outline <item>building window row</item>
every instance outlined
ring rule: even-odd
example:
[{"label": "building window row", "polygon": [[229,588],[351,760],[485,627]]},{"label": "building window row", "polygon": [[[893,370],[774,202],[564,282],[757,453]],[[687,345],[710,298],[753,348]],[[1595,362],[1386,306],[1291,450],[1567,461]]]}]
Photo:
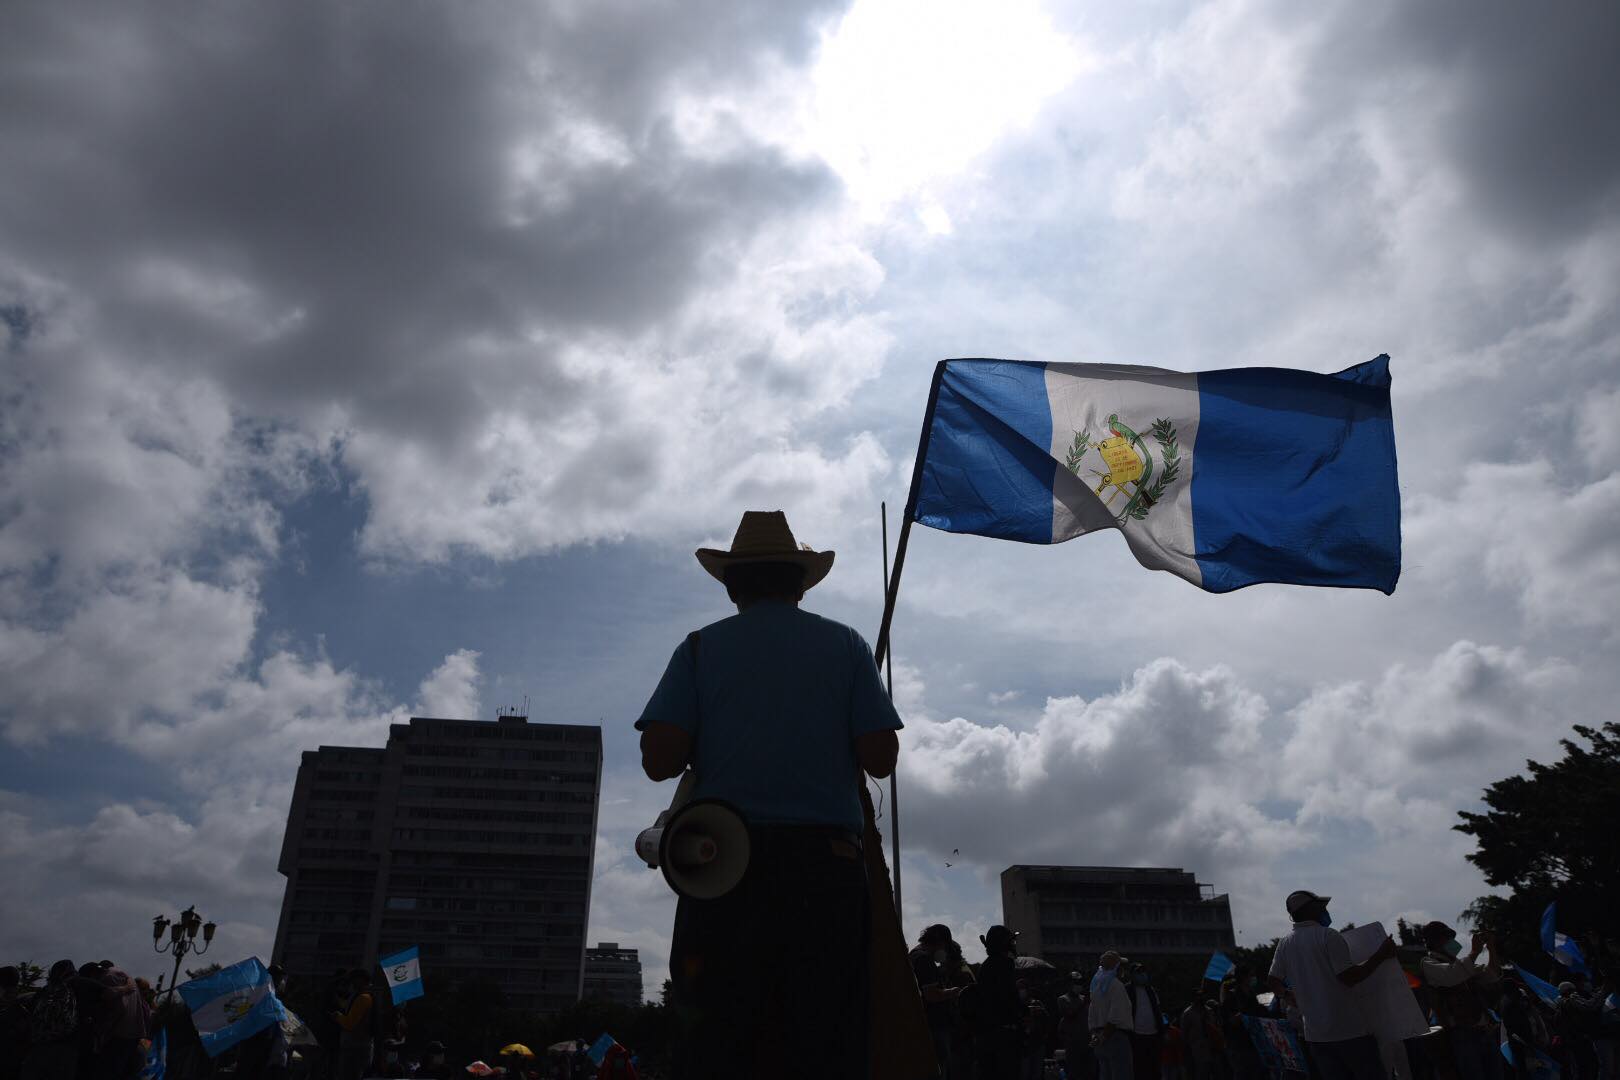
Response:
[{"label": "building window row", "polygon": [[596,752],[588,750],[536,749],[505,747],[489,747],[460,744],[433,744],[411,743],[405,749],[406,755],[411,757],[454,758],[479,758],[522,761],[593,763],[597,757]]},{"label": "building window row", "polygon": [[549,871],[559,874],[587,874],[589,869],[589,858],[582,855],[529,855],[502,853],[422,851],[403,850],[392,853],[396,865],[409,866],[505,869],[532,869]]},{"label": "building window row", "polygon": [[475,912],[487,914],[583,914],[583,904],[579,902],[534,900],[476,899],[462,896],[450,897],[393,896],[388,897],[385,906],[388,911]]},{"label": "building window row", "polygon": [[453,800],[457,802],[480,801],[521,802],[546,802],[591,805],[595,801],[592,792],[548,790],[526,786],[515,788],[480,788],[472,789],[456,786],[434,787],[406,785],[401,788],[401,799],[430,799]]},{"label": "building window row", "polygon": [[1093,947],[1100,950],[1112,947],[1127,948],[1217,948],[1231,943],[1227,936],[1218,931],[1174,930],[1153,931],[1124,929],[1118,930],[1076,929],[1042,926],[1041,937],[1043,946]]},{"label": "building window row", "polygon": [[360,841],[370,839],[370,828],[306,827],[302,834],[303,839],[320,839],[327,840]]},{"label": "building window row", "polygon": [[403,768],[404,774],[410,776],[444,777],[477,780],[511,780],[532,783],[568,783],[590,785],[595,783],[595,776],[589,773],[542,773],[537,770],[463,766],[417,765],[406,764]]},{"label": "building window row", "polygon": [[1042,920],[1108,921],[1124,923],[1141,922],[1204,923],[1225,921],[1227,910],[1224,905],[1218,908],[1204,902],[1180,905],[1146,904],[1054,903],[1042,899],[1041,906]]},{"label": "building window row", "polygon": [[378,858],[375,853],[360,849],[327,848],[319,847],[299,847],[299,859],[338,861],[374,861]]},{"label": "building window row", "polygon": [[[400,809],[399,816],[411,819],[488,821],[492,813],[489,808],[477,807],[408,806]],[[593,817],[589,813],[564,811],[507,810],[498,812],[503,822],[525,822],[590,825]]]},{"label": "building window row", "polygon": [[396,827],[392,833],[394,841],[445,843],[477,843],[528,846],[580,847],[589,846],[590,838],[585,834],[524,832],[484,829],[451,829],[412,827]]}]

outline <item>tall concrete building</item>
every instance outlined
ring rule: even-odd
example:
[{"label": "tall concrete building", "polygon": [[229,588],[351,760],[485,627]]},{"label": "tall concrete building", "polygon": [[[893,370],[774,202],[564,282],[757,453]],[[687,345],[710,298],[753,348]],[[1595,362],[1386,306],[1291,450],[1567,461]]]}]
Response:
[{"label": "tall concrete building", "polygon": [[1215,894],[1212,886],[1198,883],[1194,874],[1180,869],[1012,865],[1001,874],[1004,923],[1019,933],[1019,952],[1044,958],[1061,969],[1090,971],[1103,951],[1116,946],[1135,960],[1175,956],[1207,957],[1214,951],[1233,947],[1235,940],[1228,896]]},{"label": "tall concrete building", "polygon": [[599,942],[596,947],[586,949],[583,998],[611,1002],[634,1007],[641,1004],[643,997],[642,973],[638,950],[633,948],[621,948],[617,942]]},{"label": "tall concrete building", "polygon": [[373,964],[381,956],[417,944],[427,986],[486,979],[501,986],[512,1006],[546,1012],[574,1003],[581,994],[602,763],[601,730],[596,726],[532,724],[523,716],[501,716],[495,722],[421,718],[392,726],[385,748],[322,747],[302,755],[278,868],[287,880],[273,954],[291,976],[325,982],[336,969]]}]

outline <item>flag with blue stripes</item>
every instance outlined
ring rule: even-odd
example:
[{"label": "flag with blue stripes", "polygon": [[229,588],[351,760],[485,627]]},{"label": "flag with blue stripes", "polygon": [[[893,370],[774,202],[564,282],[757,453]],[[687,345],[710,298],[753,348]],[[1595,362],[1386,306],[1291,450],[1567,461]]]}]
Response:
[{"label": "flag with blue stripes", "polygon": [[1543,947],[1546,952],[1571,972],[1581,974],[1588,974],[1583,954],[1576,941],[1556,929],[1556,902],[1551,902],[1545,910],[1541,922],[1540,929]]},{"label": "flag with blue stripes", "polygon": [[177,989],[189,1011],[205,1052],[212,1057],[285,1018],[285,1012],[273,989],[268,971],[257,957],[253,957],[224,968],[217,972],[179,985]]},{"label": "flag with blue stripes", "polygon": [[1401,571],[1400,510],[1387,355],[1330,375],[1288,369],[1248,368],[1185,373],[1146,367],[972,359],[945,361],[937,374],[931,418],[923,437],[911,519],[941,530],[1049,545],[1102,529],[1118,529],[1140,564],[1175,574],[1211,592],[1225,592],[1262,582],[1371,588],[1392,594]]},{"label": "flag with blue stripes", "polygon": [[604,1032],[599,1037],[586,1051],[586,1056],[596,1065],[600,1067],[608,1052],[616,1044],[616,1040],[610,1035]]},{"label": "flag with blue stripes", "polygon": [[419,947],[413,946],[381,959],[379,963],[387,979],[392,1001],[395,1005],[424,996],[425,990],[421,973]]},{"label": "flag with blue stripes", "polygon": [[164,1080],[166,1068],[167,1033],[165,1028],[158,1028],[147,1044],[143,1057],[143,1064],[136,1080]]},{"label": "flag with blue stripes", "polygon": [[1234,962],[1222,952],[1213,953],[1202,978],[1207,981],[1220,983],[1235,966]]},{"label": "flag with blue stripes", "polygon": [[1556,1006],[1560,996],[1556,987],[1552,984],[1535,976],[1521,966],[1515,965],[1514,969],[1525,984],[1537,997],[1550,1006]]}]

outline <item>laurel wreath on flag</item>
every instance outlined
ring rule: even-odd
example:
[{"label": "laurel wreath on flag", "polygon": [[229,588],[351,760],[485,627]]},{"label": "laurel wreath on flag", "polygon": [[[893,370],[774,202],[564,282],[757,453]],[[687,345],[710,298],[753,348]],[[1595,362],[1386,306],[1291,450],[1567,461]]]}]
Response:
[{"label": "laurel wreath on flag", "polygon": [[1072,445],[1066,456],[1065,464],[1069,471],[1078,476],[1081,460],[1090,447],[1090,436],[1089,429],[1075,432]]},{"label": "laurel wreath on flag", "polygon": [[1157,477],[1141,497],[1133,501],[1129,513],[1133,519],[1140,520],[1145,518],[1149,509],[1159,501],[1168,485],[1179,476],[1179,439],[1177,430],[1169,420],[1160,418],[1154,421],[1151,432],[1161,449],[1161,469]]}]

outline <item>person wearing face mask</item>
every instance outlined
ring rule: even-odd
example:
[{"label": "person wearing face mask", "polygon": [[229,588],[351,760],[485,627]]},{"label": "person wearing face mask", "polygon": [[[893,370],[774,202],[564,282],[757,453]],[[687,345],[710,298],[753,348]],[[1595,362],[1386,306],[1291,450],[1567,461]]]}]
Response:
[{"label": "person wearing face mask", "polygon": [[[1431,1005],[1450,1043],[1452,1057],[1459,1080],[1498,1080],[1502,1071],[1497,1025],[1489,1015],[1488,1004],[1498,996],[1501,973],[1489,933],[1475,933],[1468,956],[1462,956],[1462,947],[1453,929],[1439,920],[1425,924],[1422,933],[1428,950],[1420,964],[1421,975],[1430,992]],[[1482,952],[1488,952],[1488,961],[1482,968],[1477,962]]]},{"label": "person wearing face mask", "polygon": [[1133,1080],[1133,1050],[1130,1035],[1134,1028],[1131,996],[1122,980],[1129,972],[1118,952],[1111,950],[1100,956],[1099,966],[1090,983],[1090,1002],[1088,1008],[1088,1025],[1091,1032],[1091,1044],[1096,1064],[1098,1080]]},{"label": "person wearing face mask", "polygon": [[1323,1080],[1384,1080],[1385,1074],[1377,1043],[1349,989],[1365,980],[1385,960],[1396,956],[1395,944],[1389,937],[1363,964],[1352,963],[1347,943],[1332,927],[1327,898],[1303,889],[1289,894],[1284,904],[1294,921],[1293,930],[1279,940],[1269,972],[1270,988],[1285,1001],[1292,1000],[1300,1011],[1305,1038]]},{"label": "person wearing face mask", "polygon": [[909,958],[921,995],[941,1077],[952,1076],[954,1004],[961,993],[961,987],[951,985],[950,970],[952,963],[952,936],[948,927],[942,924],[932,924],[923,931],[916,946],[910,951]]},{"label": "person wearing face mask", "polygon": [[1142,964],[1138,963],[1131,967],[1131,992],[1132,1024],[1131,1035],[1134,1080],[1159,1080],[1163,1038],[1162,1011],[1158,995],[1150,983],[1150,976]]}]

